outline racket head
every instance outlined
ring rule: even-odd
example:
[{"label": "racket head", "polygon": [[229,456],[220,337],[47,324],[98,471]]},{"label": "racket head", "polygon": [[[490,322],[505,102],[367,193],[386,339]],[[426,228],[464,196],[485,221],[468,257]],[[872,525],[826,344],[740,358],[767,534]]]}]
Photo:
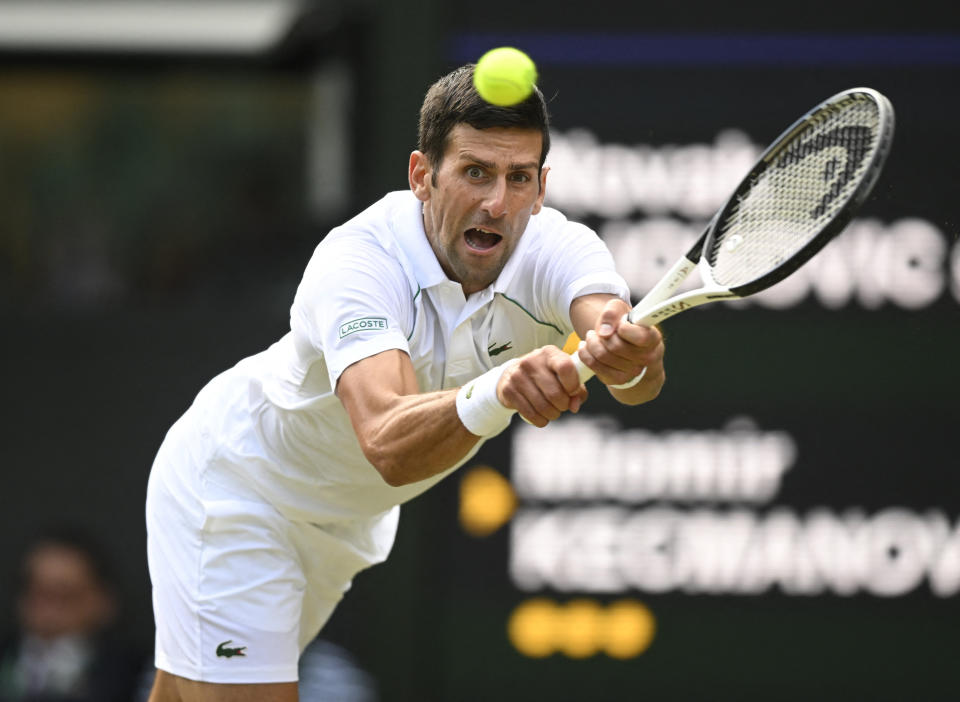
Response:
[{"label": "racket head", "polygon": [[780,135],[763,153],[710,224],[703,243],[701,274],[741,298],[765,289],[790,275],[840,233],[873,189],[891,147],[894,128],[894,111],[887,97],[870,88],[854,88],[834,95],[805,114]]}]

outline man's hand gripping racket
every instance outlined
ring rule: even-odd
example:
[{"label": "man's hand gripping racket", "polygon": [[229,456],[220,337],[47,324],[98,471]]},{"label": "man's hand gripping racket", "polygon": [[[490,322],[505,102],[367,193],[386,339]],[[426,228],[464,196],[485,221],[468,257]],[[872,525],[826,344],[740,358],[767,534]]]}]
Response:
[{"label": "man's hand gripping racket", "polygon": [[[682,311],[716,300],[741,298],[757,293],[786,278],[840,233],[868,196],[881,171],[892,142],[894,127],[894,110],[885,96],[870,88],[856,88],[839,93],[815,107],[789,127],[764,153],[710,222],[701,237],[625,317],[630,323],[652,326]],[[692,291],[674,294],[694,269],[698,269],[703,285]],[[572,355],[583,383],[594,375],[574,350]]]}]

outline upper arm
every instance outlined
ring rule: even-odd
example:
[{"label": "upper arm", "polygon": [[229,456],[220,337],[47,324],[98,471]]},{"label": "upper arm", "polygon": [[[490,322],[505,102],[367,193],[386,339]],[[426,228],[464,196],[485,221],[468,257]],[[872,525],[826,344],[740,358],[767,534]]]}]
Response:
[{"label": "upper arm", "polygon": [[[582,224],[570,221],[558,212],[545,208],[540,227],[535,232],[540,235],[527,244],[532,269],[526,279],[530,281],[530,295],[539,318],[548,320],[563,328],[572,327],[580,335],[593,326],[603,305],[612,297],[620,297],[629,303],[630,293],[627,283],[617,272],[609,249],[595,232]],[[585,320],[576,318],[575,307],[588,309]],[[591,300],[594,295],[601,296]]]},{"label": "upper arm", "polygon": [[331,387],[336,389],[341,375],[351,366],[388,350],[407,352],[409,348],[408,337],[416,319],[411,287],[400,264],[372,241],[358,236],[337,238],[322,243],[309,265],[297,292],[291,311],[291,328],[300,343],[324,357]]},{"label": "upper arm", "polygon": [[335,391],[348,414],[362,447],[367,446],[370,438],[383,422],[385,417],[402,397],[417,394],[420,390],[413,365],[407,353],[398,349],[390,349],[362,359],[348,366],[340,375]]},{"label": "upper arm", "polygon": [[336,392],[347,412],[364,455],[380,474],[388,485],[399,486],[429,478],[453,466],[475,446],[479,438],[468,431],[457,415],[454,391],[420,393],[413,366],[407,354],[397,349],[391,349],[353,363],[340,376]]},{"label": "upper arm", "polygon": [[572,302],[570,308],[571,321],[578,336],[582,339],[586,338],[587,332],[595,327],[601,312],[610,299],[623,299],[616,295],[604,293],[592,293],[575,298]]}]

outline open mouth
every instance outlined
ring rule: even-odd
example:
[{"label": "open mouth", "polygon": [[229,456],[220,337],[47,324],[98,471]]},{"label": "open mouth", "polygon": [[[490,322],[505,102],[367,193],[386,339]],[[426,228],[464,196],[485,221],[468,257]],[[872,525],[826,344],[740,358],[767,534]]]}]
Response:
[{"label": "open mouth", "polygon": [[464,233],[464,237],[467,244],[471,249],[479,251],[487,251],[493,248],[502,240],[502,236],[496,233],[479,228],[470,228]]}]

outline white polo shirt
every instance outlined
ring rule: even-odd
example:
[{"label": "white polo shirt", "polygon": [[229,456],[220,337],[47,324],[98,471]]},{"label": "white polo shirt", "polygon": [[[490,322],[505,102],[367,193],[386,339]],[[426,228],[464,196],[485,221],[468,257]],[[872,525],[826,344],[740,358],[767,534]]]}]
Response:
[{"label": "white polo shirt", "polygon": [[245,360],[213,381],[223,423],[218,432],[228,474],[210,477],[216,481],[243,480],[287,518],[321,524],[376,516],[423,492],[458,466],[429,479],[401,487],[389,487],[363,454],[348,417],[334,390],[340,374],[352,363],[389,349],[400,349],[410,356],[422,392],[455,388],[496,365],[547,344],[562,345],[573,329],[568,310],[574,297],[595,292],[613,293],[629,301],[627,284],[615,271],[611,255],[594,232],[548,207],[532,217],[514,253],[493,285],[465,299],[460,285],[445,277],[423,229],[422,204],[410,191],[393,192],[332,232],[320,243],[306,269],[291,310],[291,331],[266,351]]}]

